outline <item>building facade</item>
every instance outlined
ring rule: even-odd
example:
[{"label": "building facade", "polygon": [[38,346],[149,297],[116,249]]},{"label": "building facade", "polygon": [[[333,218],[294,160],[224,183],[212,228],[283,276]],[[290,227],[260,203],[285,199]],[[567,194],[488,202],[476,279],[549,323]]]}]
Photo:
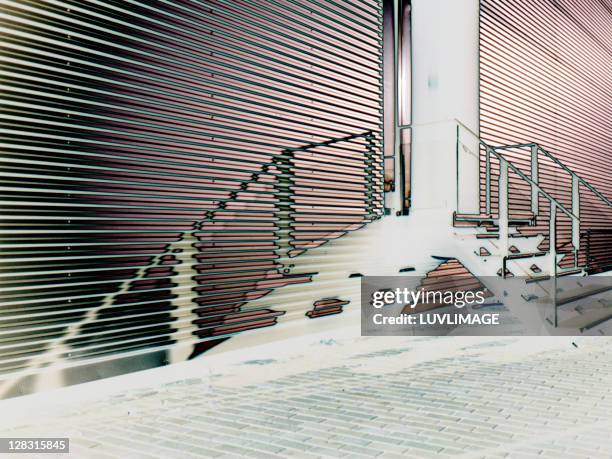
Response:
[{"label": "building facade", "polygon": [[[253,2],[216,0],[184,2],[8,2],[4,8],[3,101],[5,106],[3,159],[2,298],[0,325],[0,396],[6,397],[189,359],[202,355],[359,322],[361,277],[411,272],[422,277],[452,259],[477,277],[492,274],[473,256],[474,248],[457,237],[457,216],[473,216],[498,228],[496,248],[512,246],[510,225],[529,212],[530,225],[516,230],[551,261],[537,269],[580,270],[580,274],[605,271],[610,264],[610,151],[612,147],[612,13],[606,0],[411,0],[270,0]],[[543,148],[534,176],[534,144]],[[501,277],[515,268],[507,268],[505,251]]]}]

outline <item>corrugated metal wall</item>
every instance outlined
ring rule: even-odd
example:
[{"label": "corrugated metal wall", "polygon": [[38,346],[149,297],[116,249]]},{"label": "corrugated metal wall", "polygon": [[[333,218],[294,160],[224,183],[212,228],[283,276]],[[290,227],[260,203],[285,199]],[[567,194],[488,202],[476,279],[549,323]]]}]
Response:
[{"label": "corrugated metal wall", "polygon": [[[0,372],[36,371],[50,365],[67,365],[171,348],[178,342],[193,342],[193,356],[237,332],[272,325],[286,311],[249,307],[249,303],[284,285],[309,282],[317,272],[293,274],[291,260],[307,250],[362,227],[382,214],[382,11],[376,0],[322,0],[98,1],[3,1],[2,101],[4,105],[2,169],[2,227],[0,333]],[[168,357],[163,351],[151,365],[166,363]]]},{"label": "corrugated metal wall", "polygon": [[[612,4],[607,0],[480,0],[480,7],[480,123],[482,138],[495,145],[535,142],[540,144],[609,198],[612,197],[612,54]],[[551,161],[540,165],[540,183],[571,210],[571,178]],[[605,205],[591,192],[581,185],[581,211],[582,228],[612,228],[612,221],[604,220]],[[590,243],[594,263],[601,268],[612,262],[612,235],[603,236],[601,232]],[[511,176],[511,187],[515,190],[510,199],[512,212],[529,211],[529,191],[525,183]],[[569,252],[571,223],[567,217],[561,216],[558,221],[560,227],[558,250]],[[528,151],[509,151],[507,155],[527,173],[530,169]],[[582,236],[580,262],[585,262],[587,238]],[[546,231],[541,224],[528,230],[533,233]],[[546,222],[549,210],[544,206],[541,223]],[[484,157],[480,167],[484,175]]]}]

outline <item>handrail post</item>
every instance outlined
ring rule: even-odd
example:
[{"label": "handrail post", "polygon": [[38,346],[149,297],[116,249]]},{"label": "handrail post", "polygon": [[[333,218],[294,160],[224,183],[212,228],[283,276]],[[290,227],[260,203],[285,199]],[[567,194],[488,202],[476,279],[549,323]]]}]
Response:
[{"label": "handrail post", "polygon": [[549,237],[549,250],[551,258],[550,275],[552,284],[551,289],[551,296],[553,311],[553,319],[552,323],[555,328],[558,326],[557,309],[557,263],[556,240],[556,215],[557,205],[551,201],[550,208]]},{"label": "handrail post", "polygon": [[[499,240],[501,252],[503,256],[507,255],[509,244],[509,200],[508,191],[509,187],[508,178],[508,161],[500,156],[500,167],[498,199],[499,206],[498,213],[499,213],[498,217]],[[505,273],[502,273],[502,277],[505,277]]]},{"label": "handrail post", "polygon": [[485,211],[486,215],[491,215],[491,162],[490,147],[485,147]]},{"label": "handrail post", "polygon": [[456,212],[459,213],[460,211],[459,206],[460,198],[459,200],[460,186],[460,179],[459,174],[460,176],[459,163],[459,155],[460,133],[460,126],[457,122],[456,127],[456,142],[455,149],[456,181]]},{"label": "handrail post", "polygon": [[586,229],[586,257],[585,268],[587,271],[590,270],[591,254],[590,256],[591,240],[591,228]]},{"label": "handrail post", "polygon": [[574,252],[575,262],[574,267],[577,268],[578,266],[578,253],[580,249],[580,219],[579,221],[580,209],[579,178],[576,174],[572,173],[572,212],[574,216],[579,218],[572,218],[572,243],[574,247]]},{"label": "handrail post", "polygon": [[534,217],[538,215],[539,211],[539,193],[538,188],[534,185],[539,185],[539,170],[538,155],[539,149],[537,144],[533,144],[531,147],[531,180],[535,183],[531,185],[531,209]]}]

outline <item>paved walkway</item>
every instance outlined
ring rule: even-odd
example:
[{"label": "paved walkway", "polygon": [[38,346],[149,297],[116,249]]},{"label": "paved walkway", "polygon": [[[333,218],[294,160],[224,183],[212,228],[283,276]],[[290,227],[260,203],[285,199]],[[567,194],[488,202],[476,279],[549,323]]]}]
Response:
[{"label": "paved walkway", "polygon": [[[151,381],[142,388],[126,388],[80,400],[70,398],[71,387],[53,393],[61,403],[51,415],[38,413],[25,398],[22,407],[31,411],[14,422],[7,420],[8,411],[18,412],[20,400],[0,402],[0,416],[3,420],[2,436],[58,436],[71,438],[71,457],[88,458],[302,457],[413,457],[612,458],[612,338],[383,338],[317,339],[279,357],[270,350],[254,359],[212,368],[202,366],[204,359],[189,364],[201,368],[200,376],[156,385]],[[106,380],[87,385],[91,393],[110,383]]]}]

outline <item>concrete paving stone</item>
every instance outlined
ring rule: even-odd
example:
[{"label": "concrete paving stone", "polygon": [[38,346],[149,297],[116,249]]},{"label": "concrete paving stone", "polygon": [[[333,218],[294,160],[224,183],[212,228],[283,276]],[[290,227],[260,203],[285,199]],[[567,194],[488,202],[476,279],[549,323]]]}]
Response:
[{"label": "concrete paving stone", "polygon": [[494,447],[499,446],[500,442],[492,440],[491,441],[487,440],[487,436],[486,433],[481,434],[472,432],[467,432],[455,429],[456,428],[450,428],[445,430],[445,432],[450,433],[456,434],[463,439],[468,439],[472,443],[479,446]]},{"label": "concrete paving stone", "polygon": [[[89,459],[114,459],[117,457],[108,452],[97,451],[91,450],[81,450],[71,448],[70,454],[77,457],[81,457]],[[46,457],[53,457],[46,454],[42,455],[36,455],[43,459]],[[25,459],[32,459],[32,456],[21,456]],[[14,457],[16,459],[21,455],[16,455],[11,457],[11,459]],[[60,458],[64,455],[56,455],[56,457]]]},{"label": "concrete paving stone", "polygon": [[406,446],[399,444],[393,444],[385,443],[374,441],[372,441],[368,446],[373,449],[388,452],[397,453],[401,453],[406,450]]},{"label": "concrete paving stone", "polygon": [[101,443],[100,442],[91,440],[87,438],[77,436],[73,436],[72,438],[71,436],[71,447],[76,444],[78,447],[87,449],[88,448],[92,448],[100,445]]},{"label": "concrete paving stone", "polygon": [[335,435],[328,439],[331,440],[329,441],[344,443],[348,445],[360,446],[364,447],[370,444],[372,442],[366,438],[359,436]]},{"label": "concrete paving stone", "polygon": [[252,457],[256,454],[260,454],[262,453],[252,449],[237,445],[229,444],[223,444],[218,447],[221,452],[248,457]]},{"label": "concrete paving stone", "polygon": [[300,413],[293,416],[293,421],[308,422],[313,423],[317,423],[321,422],[322,418],[316,416],[312,416],[305,414]]},{"label": "concrete paving stone", "polygon": [[427,431],[441,431],[445,429],[446,427],[442,425],[437,424],[427,423],[415,421],[406,421],[406,424],[411,426],[416,429],[418,428],[419,429]]},{"label": "concrete paving stone", "polygon": [[343,456],[345,459],[370,459],[373,457],[371,456],[357,453],[353,452],[347,452],[347,454]]},{"label": "concrete paving stone", "polygon": [[321,426],[317,424],[308,425],[308,427],[303,427],[297,431],[300,434],[308,436],[311,440],[313,438],[324,439],[328,439],[335,435],[335,428],[326,428],[325,426]]},{"label": "concrete paving stone", "polygon": [[555,451],[544,449],[541,455],[543,457],[559,459],[560,458],[565,456],[560,456],[558,451]]},{"label": "concrete paving stone", "polygon": [[255,432],[250,432],[246,431],[240,434],[241,440],[246,441],[251,441],[265,443],[269,442],[277,436],[271,435],[262,434]]},{"label": "concrete paving stone", "polygon": [[466,451],[464,450],[459,449],[450,447],[444,447],[438,454],[442,455],[443,456],[455,457],[460,456],[466,454]]},{"label": "concrete paving stone", "polygon": [[222,451],[215,449],[210,449],[203,446],[189,445],[184,447],[175,448],[175,452],[181,452],[186,451],[184,452],[190,453],[196,456],[203,457],[217,458],[223,455]]},{"label": "concrete paving stone", "polygon": [[567,453],[579,455],[583,457],[597,457],[598,455],[598,451],[594,448],[588,448],[587,444],[583,446],[585,447],[577,447],[573,445],[568,448],[565,452]]},{"label": "concrete paving stone", "polygon": [[377,457],[380,459],[406,459],[406,456],[400,453],[387,452],[383,452],[380,456]]},{"label": "concrete paving stone", "polygon": [[515,436],[514,434],[507,432],[477,427],[471,432],[481,435],[485,438],[489,438],[496,441],[503,442],[508,442],[512,441]]},{"label": "concrete paving stone", "polygon": [[388,435],[367,434],[366,433],[365,438],[370,441],[376,441],[382,443],[389,444],[393,444],[397,445],[402,443],[402,440],[396,437]]},{"label": "concrete paving stone", "polygon": [[[330,448],[322,446],[313,446],[307,451],[311,454],[318,455],[321,457],[327,458],[344,457],[348,454],[344,454],[336,448]],[[287,457],[293,457],[294,452],[292,451],[291,455],[287,455]]]},{"label": "concrete paving stone", "polygon": [[408,448],[402,453],[405,458],[414,459],[440,459],[441,455],[441,452],[436,453],[420,449],[412,448]]},{"label": "concrete paving stone", "polygon": [[279,454],[286,449],[278,445],[273,444],[272,442],[266,441],[259,441],[250,440],[246,441],[241,441],[241,445],[250,449],[266,452],[273,454]]},{"label": "concrete paving stone", "polygon": [[283,438],[278,438],[280,439],[274,440],[274,444],[283,446],[283,447],[292,449],[300,451],[307,451],[310,449],[310,445],[313,443],[315,439],[310,439],[306,442],[295,441],[291,439]]},{"label": "concrete paving stone", "polygon": [[431,412],[423,416],[429,421],[434,421],[437,423],[442,421],[443,423],[448,424],[459,422],[459,421],[464,422],[468,422],[473,423],[479,421],[473,421],[469,419],[463,419],[459,417],[450,416],[438,413],[439,412]]},{"label": "concrete paving stone", "polygon": [[309,440],[308,445],[311,450],[314,447],[321,447],[333,449],[337,450],[344,444],[337,442],[336,442],[329,440],[321,439],[313,437]]},{"label": "concrete paving stone", "polygon": [[406,439],[408,440],[417,441],[421,441],[427,444],[433,444],[441,448],[466,449],[470,449],[471,442],[467,441],[463,442],[463,443],[459,440],[448,439],[439,437],[440,436],[432,437],[419,436],[413,439]]},{"label": "concrete paving stone", "polygon": [[369,421],[374,419],[378,417],[380,420],[380,417],[374,415],[367,411],[363,412],[362,412],[343,409],[341,410],[337,411],[343,415],[353,418],[361,420]]},{"label": "concrete paving stone", "polygon": [[382,454],[385,450],[378,450],[368,447],[350,444],[345,444],[340,447],[340,450],[363,455],[370,457],[376,457]]},{"label": "concrete paving stone", "polygon": [[[129,456],[133,454],[138,454],[138,452],[131,448],[122,445],[118,445],[113,443],[109,443],[102,446],[100,451],[94,451],[94,453],[102,453],[116,458],[120,457],[125,458],[131,457]],[[155,450],[150,452],[155,453]]]},{"label": "concrete paving stone", "polygon": [[428,451],[435,453],[439,452],[443,449],[441,446],[431,443],[426,443],[417,441],[409,440],[403,440],[402,445],[408,448],[421,450]]},{"label": "concrete paving stone", "polygon": [[321,455],[310,451],[308,452],[292,452],[289,457],[292,459],[320,459]]},{"label": "concrete paving stone", "polygon": [[[405,419],[410,419],[414,420],[417,416],[420,419],[421,414],[417,413],[407,412],[402,413],[397,410],[397,418],[389,417],[386,413],[382,416],[375,416],[372,420],[367,421],[366,425],[371,426],[378,426],[382,428],[385,428],[390,425],[395,424],[399,422],[406,422]],[[434,422],[427,423],[431,425],[437,424]]]}]

